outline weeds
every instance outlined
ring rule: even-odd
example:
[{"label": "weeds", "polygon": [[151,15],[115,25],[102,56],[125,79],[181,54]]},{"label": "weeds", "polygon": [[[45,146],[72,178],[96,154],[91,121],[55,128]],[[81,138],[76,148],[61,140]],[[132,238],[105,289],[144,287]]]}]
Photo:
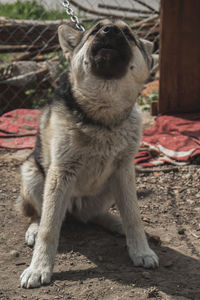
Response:
[{"label": "weeds", "polygon": [[158,91],[155,91],[151,94],[150,94],[146,97],[140,95],[137,100],[138,104],[139,104],[142,111],[150,111],[151,107],[151,102],[155,100],[158,100]]},{"label": "weeds", "polygon": [[21,1],[23,0],[18,0],[14,3],[8,3],[4,4],[0,3],[0,16],[2,16],[14,19],[22,19],[43,20],[54,20],[58,19],[69,18],[68,17],[65,11],[61,11],[58,9],[46,10],[44,6],[40,4],[35,0],[27,1],[29,0]]}]

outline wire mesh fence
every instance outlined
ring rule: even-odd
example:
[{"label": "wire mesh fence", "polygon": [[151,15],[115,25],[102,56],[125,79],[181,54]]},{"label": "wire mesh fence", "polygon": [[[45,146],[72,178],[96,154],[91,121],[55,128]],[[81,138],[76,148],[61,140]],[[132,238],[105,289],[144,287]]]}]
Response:
[{"label": "wire mesh fence", "polygon": [[[55,89],[58,86],[63,73],[67,69],[67,64],[62,55],[58,41],[57,32],[58,26],[69,19],[62,5],[62,1],[58,0],[43,0],[38,2],[34,0],[28,1],[19,0],[15,1],[9,0],[2,0],[0,4],[0,114],[16,108],[38,108],[44,105]],[[154,42],[154,52],[158,54],[159,48],[159,12],[160,0],[148,0],[113,0],[109,1],[103,0],[71,0],[69,2],[75,13],[79,18],[82,24],[87,28],[98,20],[108,17],[119,18],[125,20],[137,33],[141,37]]]}]

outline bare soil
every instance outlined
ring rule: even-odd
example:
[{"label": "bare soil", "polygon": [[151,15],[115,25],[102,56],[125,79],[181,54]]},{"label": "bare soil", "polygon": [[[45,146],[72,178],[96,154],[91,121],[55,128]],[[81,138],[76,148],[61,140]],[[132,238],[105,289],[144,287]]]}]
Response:
[{"label": "bare soil", "polygon": [[[25,245],[24,240],[25,232],[28,226],[28,220],[16,214],[14,204],[19,192],[19,166],[23,159],[28,155],[29,151],[22,150],[20,151],[0,151],[0,276],[0,299],[64,299],[97,300],[158,299],[175,300],[200,299],[200,181],[200,166],[193,165],[175,168],[170,171],[162,167],[151,172],[137,172],[137,189],[140,208],[146,231],[149,235],[150,245],[160,257],[160,267],[155,270],[146,270],[134,267],[128,255],[124,237],[113,235],[97,226],[81,224],[70,218],[66,219],[63,225],[51,284],[37,289],[28,290],[20,288],[19,281],[20,273],[31,263],[32,249]],[[113,213],[118,211],[113,207]]]}]

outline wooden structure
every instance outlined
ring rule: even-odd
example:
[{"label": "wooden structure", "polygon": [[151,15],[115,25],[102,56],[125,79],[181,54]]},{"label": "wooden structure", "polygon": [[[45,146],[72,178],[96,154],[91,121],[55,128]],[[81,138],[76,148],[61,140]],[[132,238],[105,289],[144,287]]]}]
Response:
[{"label": "wooden structure", "polygon": [[161,26],[160,61],[160,86],[158,112],[160,113],[193,112],[200,111],[200,14],[200,0],[161,0]]}]

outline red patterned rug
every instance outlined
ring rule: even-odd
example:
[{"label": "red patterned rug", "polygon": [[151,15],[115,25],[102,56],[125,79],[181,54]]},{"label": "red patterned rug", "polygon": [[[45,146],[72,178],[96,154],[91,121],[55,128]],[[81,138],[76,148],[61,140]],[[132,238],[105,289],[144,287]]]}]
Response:
[{"label": "red patterned rug", "polygon": [[17,109],[6,113],[0,117],[0,147],[3,148],[14,149],[18,149],[33,148],[35,144],[37,130],[39,122],[40,114],[39,110],[21,109]]},{"label": "red patterned rug", "polygon": [[[161,165],[167,163],[178,165],[191,163],[195,159],[200,158],[200,113],[195,114],[175,115],[173,116],[169,115],[159,116],[152,128],[144,131],[140,150],[135,159],[135,163],[145,167]],[[17,149],[34,148],[40,115],[40,111],[27,109],[18,109],[13,111],[6,113],[0,117],[0,148]]]},{"label": "red patterned rug", "polygon": [[189,164],[195,160],[200,162],[200,112],[195,114],[167,115],[162,115],[158,117],[155,123],[152,128],[144,131],[140,152],[136,155],[135,163],[144,166],[154,166],[161,165],[167,163],[177,165]]}]

